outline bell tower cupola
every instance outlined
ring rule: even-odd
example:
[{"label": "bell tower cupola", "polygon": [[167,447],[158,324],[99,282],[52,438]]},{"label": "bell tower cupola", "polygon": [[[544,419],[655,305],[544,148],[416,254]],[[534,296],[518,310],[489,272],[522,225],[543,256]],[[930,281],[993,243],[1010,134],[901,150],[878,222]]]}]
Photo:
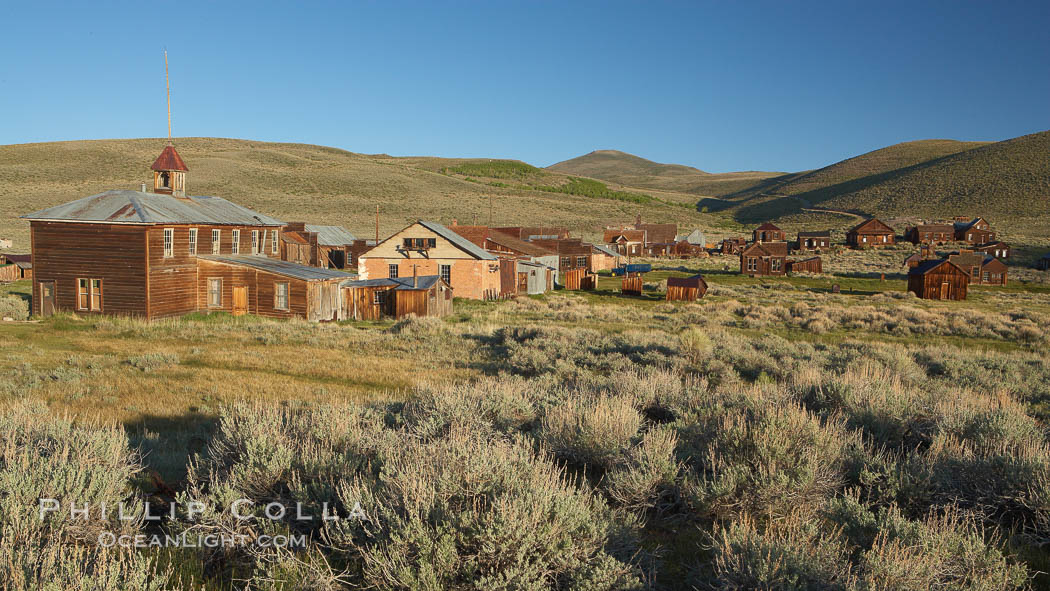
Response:
[{"label": "bell tower cupola", "polygon": [[150,168],[154,171],[154,193],[171,195],[177,197],[185,197],[185,174],[189,170],[173,146],[168,144]]}]

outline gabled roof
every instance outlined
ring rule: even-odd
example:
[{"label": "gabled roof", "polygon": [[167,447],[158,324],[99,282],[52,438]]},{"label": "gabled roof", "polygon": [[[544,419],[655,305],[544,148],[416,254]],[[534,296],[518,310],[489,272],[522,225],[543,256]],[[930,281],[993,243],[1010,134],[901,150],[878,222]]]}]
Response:
[{"label": "gabled roof", "polygon": [[285,231],[280,233],[282,241],[289,243],[304,244],[309,244],[309,241],[305,238],[297,231]]},{"label": "gabled roof", "polygon": [[351,279],[344,281],[340,284],[343,287],[374,287],[391,286],[396,290],[428,290],[439,282],[442,282],[440,275],[429,275],[427,276],[417,276],[413,286],[413,277],[383,278],[364,280]]},{"label": "gabled roof", "polygon": [[317,233],[318,237],[318,244],[322,246],[343,246],[352,244],[357,239],[346,228],[339,226],[332,226],[305,224],[305,231],[310,232]]},{"label": "gabled roof", "polygon": [[930,260],[922,261],[916,266],[909,270],[909,275],[920,275],[929,273],[943,265],[949,265],[964,275],[969,276],[969,272],[968,272],[958,265],[946,259],[932,259]]},{"label": "gabled roof", "polygon": [[[603,241],[606,243],[620,242],[621,236],[625,242],[643,242],[647,241],[647,234],[645,230],[639,229],[605,229],[603,235]],[[650,238],[648,241],[653,242]]]},{"label": "gabled roof", "polygon": [[198,258],[226,264],[248,267],[275,274],[307,281],[314,281],[349,278],[350,274],[340,271],[302,265],[295,263],[258,255],[198,255]]},{"label": "gabled roof", "polygon": [[619,253],[601,245],[596,244],[592,244],[593,250],[601,254],[604,254],[608,256],[617,257],[617,258],[621,256]]},{"label": "gabled roof", "polygon": [[860,223],[849,230],[849,232],[860,233],[873,233],[877,234],[888,233],[893,233],[895,230],[877,218],[871,218]]},{"label": "gabled roof", "polygon": [[762,256],[783,257],[787,256],[787,242],[753,242],[742,251],[741,255],[755,255]]},{"label": "gabled roof", "polygon": [[188,172],[188,168],[182,159],[172,145],[167,145],[160,155],[151,166],[151,169],[155,171],[179,171]]},{"label": "gabled roof", "polygon": [[646,240],[650,243],[673,243],[677,234],[677,224],[672,223],[668,224],[658,224],[647,223],[643,224],[636,224],[636,229],[646,231]]},{"label": "gabled roof", "polygon": [[969,267],[983,265],[986,257],[986,253],[965,252],[963,253],[956,253],[948,255],[948,260],[962,267]]},{"label": "gabled roof", "polygon": [[524,241],[510,235],[499,232],[491,232],[487,237],[488,241],[504,247],[516,252],[530,256],[549,256],[557,253],[540,245]]},{"label": "gabled roof", "polygon": [[953,225],[955,229],[960,230],[966,230],[971,228],[979,222],[989,223],[981,217],[977,217],[967,222],[955,222]]},{"label": "gabled roof", "polygon": [[705,243],[705,237],[703,232],[698,229],[693,229],[690,233],[676,237],[675,242],[685,241],[691,244],[702,245]]},{"label": "gabled roof", "polygon": [[7,261],[11,263],[24,262],[31,262],[32,254],[16,254],[7,253],[3,254],[0,254],[0,256],[4,257]]},{"label": "gabled roof", "polygon": [[819,237],[830,238],[831,230],[824,230],[822,231],[802,231],[798,232],[798,237],[801,238],[821,238]]},{"label": "gabled roof", "polygon": [[987,256],[984,260],[982,264],[982,268],[989,267],[995,267],[1000,268],[1004,271],[1007,267],[1003,262],[996,258],[992,256]]},{"label": "gabled roof", "polygon": [[676,286],[679,287],[698,287],[701,285],[708,287],[706,281],[700,273],[689,277],[668,277],[667,282],[668,287]]},{"label": "gabled roof", "polygon": [[25,219],[40,220],[86,222],[149,224],[204,224],[229,225],[283,226],[284,222],[218,197],[201,196],[178,198],[168,195],[125,190],[112,190],[20,216]]},{"label": "gabled roof", "polygon": [[754,230],[759,231],[769,231],[773,230],[778,231],[782,231],[780,228],[769,222],[765,222],[759,226]]},{"label": "gabled roof", "polygon": [[478,259],[485,260],[496,260],[499,258],[489,253],[481,248],[440,223],[420,220],[417,223],[444,238],[457,247]]}]

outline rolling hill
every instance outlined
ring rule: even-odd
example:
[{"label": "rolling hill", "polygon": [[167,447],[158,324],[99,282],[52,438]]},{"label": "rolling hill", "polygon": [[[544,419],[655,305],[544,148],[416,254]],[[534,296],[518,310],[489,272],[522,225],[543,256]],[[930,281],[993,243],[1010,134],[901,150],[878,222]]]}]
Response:
[{"label": "rolling hill", "polygon": [[546,170],[572,175],[577,175],[615,183],[628,187],[680,192],[696,195],[724,195],[752,187],[758,182],[771,177],[780,177],[783,173],[752,171],[713,174],[705,172],[696,168],[682,165],[657,163],[631,154],[614,150],[597,150],[588,154],[551,165]]},{"label": "rolling hill", "polygon": [[[372,237],[376,204],[380,207],[380,234],[388,234],[419,218],[451,220],[488,222],[490,211],[494,224],[561,224],[592,238],[608,220],[633,219],[637,214],[656,222],[676,222],[689,227],[709,227],[722,219],[696,212],[694,196],[667,193],[644,203],[584,194],[545,191],[503,183],[487,184],[463,175],[443,174],[438,170],[488,160],[411,158],[359,154],[321,146],[212,138],[180,138],[175,144],[190,169],[186,183],[191,194],[222,196],[285,220],[344,225],[357,235]],[[160,139],[77,141],[0,146],[0,237],[14,239],[14,252],[28,251],[29,225],[17,216],[112,188],[135,189],[152,177],[148,167],[166,143]],[[543,170],[543,183],[556,188],[571,181],[567,176]]]}]

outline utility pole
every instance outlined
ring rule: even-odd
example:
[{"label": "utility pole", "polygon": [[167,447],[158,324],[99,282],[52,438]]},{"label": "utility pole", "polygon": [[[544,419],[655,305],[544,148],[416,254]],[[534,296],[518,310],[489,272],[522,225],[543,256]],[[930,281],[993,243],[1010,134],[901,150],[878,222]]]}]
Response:
[{"label": "utility pole", "polygon": [[377,245],[379,242],[379,207],[377,203],[376,207],[375,218],[375,241]]},{"label": "utility pole", "polygon": [[172,133],[171,116],[170,93],[170,80],[168,72],[168,61],[166,49],[164,51],[165,69],[166,85],[167,103],[168,135],[169,145],[172,145]]}]

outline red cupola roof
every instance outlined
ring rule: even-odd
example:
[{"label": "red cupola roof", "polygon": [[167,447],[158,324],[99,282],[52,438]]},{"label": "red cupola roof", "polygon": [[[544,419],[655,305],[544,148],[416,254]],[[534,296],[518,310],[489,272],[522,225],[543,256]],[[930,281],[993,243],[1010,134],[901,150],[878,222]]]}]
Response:
[{"label": "red cupola roof", "polygon": [[188,168],[182,159],[172,145],[167,145],[160,155],[151,166],[151,169],[155,171],[179,171],[188,172]]}]

